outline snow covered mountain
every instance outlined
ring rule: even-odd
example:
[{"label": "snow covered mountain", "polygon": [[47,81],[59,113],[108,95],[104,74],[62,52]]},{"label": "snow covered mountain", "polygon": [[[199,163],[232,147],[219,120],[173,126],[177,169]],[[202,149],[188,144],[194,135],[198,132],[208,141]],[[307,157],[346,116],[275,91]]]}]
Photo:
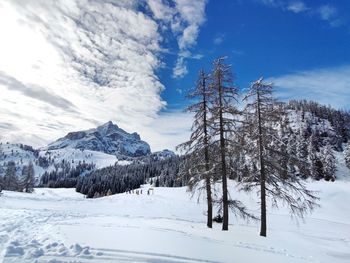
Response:
[{"label": "snow covered mountain", "polygon": [[70,132],[64,137],[48,145],[45,149],[50,150],[54,150],[68,148],[83,150],[88,150],[106,153],[106,154],[119,155],[133,157],[145,156],[151,153],[150,147],[148,143],[141,140],[139,134],[135,133],[129,134],[110,121],[94,129],[84,131]]},{"label": "snow covered mountain", "polygon": [[148,143],[141,140],[139,135],[135,133],[130,134],[120,128],[111,122],[107,122],[99,127],[85,131],[72,132],[43,148],[39,149],[35,149],[30,146],[18,143],[0,142],[0,177],[5,174],[8,164],[12,162],[15,166],[17,177],[21,178],[23,169],[31,163],[33,164],[37,184],[42,184],[41,180],[45,179],[49,182],[55,182],[61,178],[76,178],[93,170],[98,169],[116,164],[123,165],[139,162],[144,162],[154,160],[161,160],[176,156],[172,151],[167,150],[151,153],[150,147]]}]

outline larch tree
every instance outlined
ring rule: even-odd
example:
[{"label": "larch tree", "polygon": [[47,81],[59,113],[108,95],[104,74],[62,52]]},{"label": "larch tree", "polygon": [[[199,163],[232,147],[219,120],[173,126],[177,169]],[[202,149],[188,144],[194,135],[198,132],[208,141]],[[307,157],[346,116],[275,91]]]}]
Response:
[{"label": "larch tree", "polygon": [[259,170],[250,172],[243,181],[245,190],[250,190],[256,187],[260,187],[260,221],[261,219],[260,232],[260,236],[266,236],[267,232],[267,197],[271,199],[272,205],[278,206],[278,201],[281,201],[289,206],[292,215],[302,216],[314,207],[316,198],[312,192],[308,190],[299,177],[295,175],[295,166],[298,165],[298,158],[294,149],[295,147],[293,140],[279,136],[279,131],[281,128],[276,124],[281,123],[281,118],[285,115],[282,108],[276,101],[273,95],[273,88],[272,84],[264,83],[262,77],[258,80],[253,82],[248,93],[245,97],[246,105],[244,111],[244,119],[242,127],[242,132],[245,137],[247,142],[245,146],[246,150],[251,162],[255,163]]},{"label": "larch tree", "polygon": [[[208,121],[210,113],[210,101],[209,103],[210,91],[208,88],[208,75],[202,70],[200,70],[197,83],[194,89],[190,90],[187,96],[189,99],[195,101],[186,110],[194,114],[194,119],[192,127],[192,132],[189,141],[188,141],[176,147],[181,150],[184,150],[187,157],[186,164],[183,166],[182,173],[187,173],[190,178],[189,186],[192,191],[205,189],[207,201],[207,227],[212,228],[213,212],[212,186],[211,188],[212,180],[212,164],[210,156],[211,130]],[[204,187],[199,185],[204,180]]]},{"label": "larch tree", "polygon": [[228,162],[229,154],[232,154],[233,139],[237,124],[238,116],[240,112],[236,106],[237,103],[238,91],[233,82],[233,75],[230,66],[224,63],[224,58],[219,58],[214,61],[211,76],[211,83],[210,87],[211,93],[210,99],[212,105],[210,111],[211,112],[210,125],[213,130],[213,143],[216,144],[219,152],[217,160],[215,163],[217,164],[218,172],[221,176],[222,190],[222,197],[219,201],[222,206],[223,220],[222,230],[228,230],[229,218],[229,207],[236,208],[244,212],[243,209],[237,201],[229,200],[228,187],[227,183],[228,181]]}]

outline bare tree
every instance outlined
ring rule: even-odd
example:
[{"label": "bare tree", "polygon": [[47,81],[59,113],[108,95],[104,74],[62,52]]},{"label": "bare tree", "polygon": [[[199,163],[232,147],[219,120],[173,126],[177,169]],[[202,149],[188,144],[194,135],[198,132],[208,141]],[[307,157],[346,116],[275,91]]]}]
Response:
[{"label": "bare tree", "polygon": [[278,134],[278,130],[281,129],[277,124],[282,122],[281,118],[283,115],[282,107],[277,103],[273,96],[273,85],[268,83],[263,83],[263,77],[252,84],[248,93],[243,100],[247,102],[244,112],[245,116],[243,127],[243,133],[247,140],[245,147],[252,162],[257,164],[258,171],[250,171],[244,180],[245,184],[245,189],[249,190],[256,186],[260,186],[260,199],[261,217],[260,236],[266,236],[267,223],[266,206],[266,201],[267,197],[271,198],[272,204],[277,206],[278,200],[281,200],[289,205],[292,214],[302,217],[307,212],[313,209],[316,204],[316,198],[313,192],[309,191],[302,182],[300,177],[292,176],[291,169],[300,161],[296,155],[295,151],[291,150],[291,142],[287,137],[285,142]]},{"label": "bare tree", "polygon": [[187,108],[187,111],[194,113],[194,121],[192,127],[192,133],[190,137],[190,140],[178,146],[178,149],[185,150],[187,158],[188,159],[183,168],[184,168],[182,172],[188,173],[191,178],[189,184],[191,190],[203,190],[198,184],[204,180],[205,182],[205,188],[207,199],[207,226],[212,229],[213,209],[211,182],[212,173],[209,152],[209,145],[211,138],[208,122],[209,114],[209,98],[210,94],[208,88],[208,77],[203,70],[200,70],[196,87],[190,91],[187,97],[195,102]]},{"label": "bare tree", "polygon": [[230,147],[232,144],[233,135],[236,128],[237,118],[239,111],[236,106],[238,93],[236,88],[233,83],[233,74],[229,65],[224,64],[224,58],[219,58],[214,61],[213,66],[213,70],[211,76],[211,83],[210,90],[212,91],[211,96],[211,114],[210,125],[213,130],[213,134],[214,138],[212,142],[217,143],[219,151],[218,166],[220,174],[221,172],[222,190],[222,199],[223,223],[222,230],[228,230],[229,216],[229,209],[230,203],[234,206],[238,204],[237,202],[230,202],[228,194],[227,178],[228,172],[228,165],[227,161]]}]

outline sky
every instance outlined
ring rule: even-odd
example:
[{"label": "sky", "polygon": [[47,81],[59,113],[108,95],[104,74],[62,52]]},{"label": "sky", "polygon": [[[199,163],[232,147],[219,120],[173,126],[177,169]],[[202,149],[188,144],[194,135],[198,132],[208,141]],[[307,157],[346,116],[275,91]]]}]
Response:
[{"label": "sky", "polygon": [[119,126],[129,132],[137,132],[150,144],[153,151],[174,147],[188,138],[191,124],[191,115],[184,113],[183,109],[188,103],[185,98],[186,91],[194,85],[200,68],[210,72],[212,60],[224,56],[235,74],[235,83],[243,93],[251,82],[262,76],[274,83],[277,97],[282,100],[297,99],[309,99],[341,109],[350,110],[350,1],[345,0],[127,0],[0,0],[0,141],[7,141],[30,144],[36,147],[44,146],[69,132],[92,128],[111,120]]}]

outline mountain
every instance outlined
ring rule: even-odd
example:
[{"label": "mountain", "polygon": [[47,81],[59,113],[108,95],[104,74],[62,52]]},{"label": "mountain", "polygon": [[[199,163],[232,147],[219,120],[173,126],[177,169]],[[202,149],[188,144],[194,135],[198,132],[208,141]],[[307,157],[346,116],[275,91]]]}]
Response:
[{"label": "mountain", "polygon": [[149,144],[146,142],[141,140],[139,134],[135,133],[129,134],[110,121],[96,128],[84,131],[70,132],[64,137],[50,144],[45,148],[48,150],[54,150],[68,148],[101,152],[118,156],[136,157],[149,155],[151,152]]},{"label": "mountain", "polygon": [[158,160],[163,160],[176,156],[172,151],[167,150],[151,153],[150,148],[147,142],[141,140],[139,135],[136,133],[129,134],[110,121],[96,128],[84,131],[70,132],[65,137],[61,138],[45,147],[40,149],[35,149],[30,146],[17,143],[4,143],[0,142],[0,179],[4,175],[9,163],[14,163],[17,177],[21,179],[23,170],[31,163],[33,164],[36,181],[38,185],[53,187],[74,187],[78,178],[95,170],[114,165],[133,165],[152,162]]},{"label": "mountain", "polygon": [[[9,162],[15,162],[17,175],[20,177],[23,169],[31,162],[33,163],[36,177],[40,185],[54,187],[74,187],[79,178],[106,167],[118,165],[125,166],[126,175],[136,165],[144,172],[150,173],[146,177],[153,178],[159,170],[162,177],[169,177],[170,173],[164,168],[158,169],[163,160],[172,169],[176,167],[177,157],[172,151],[167,150],[151,153],[150,147],[146,142],[142,141],[137,133],[129,134],[110,121],[96,128],[84,131],[72,132],[43,148],[37,149],[22,144],[0,143],[0,178],[4,175]],[[296,176],[311,177],[317,179],[335,180],[339,175],[325,176],[324,171],[328,169],[328,164],[335,163],[339,170],[348,170],[343,164],[340,168],[338,163],[344,163],[344,158],[350,159],[350,112],[338,110],[312,102],[304,101],[291,101],[277,106],[283,108],[284,112],[282,121],[275,124],[279,129],[278,137],[281,145],[285,147],[287,152],[297,152],[300,159],[305,160],[306,167],[299,167],[291,162],[291,170]],[[236,174],[231,174],[232,178],[244,175],[245,169],[256,169],[249,161],[249,156],[242,152],[238,159],[234,161]],[[107,169],[94,174],[102,175],[101,183],[109,178],[102,171],[110,171]],[[320,165],[317,173],[311,172],[310,167],[315,167]],[[350,166],[350,161],[346,163]],[[120,167],[115,169],[125,169]],[[172,181],[167,182],[171,185]],[[175,174],[172,179],[176,178]]]}]

